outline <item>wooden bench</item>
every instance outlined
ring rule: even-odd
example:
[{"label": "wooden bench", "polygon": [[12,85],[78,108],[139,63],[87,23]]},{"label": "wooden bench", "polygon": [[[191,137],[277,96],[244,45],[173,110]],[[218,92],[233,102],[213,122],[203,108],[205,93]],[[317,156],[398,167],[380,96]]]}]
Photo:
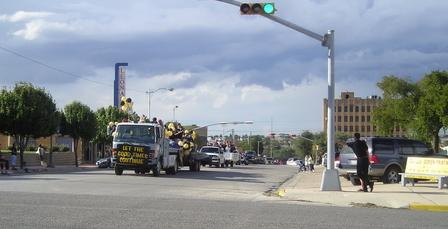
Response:
[{"label": "wooden bench", "polygon": [[405,173],[400,173],[401,177],[401,182],[402,186],[406,186],[406,184],[411,183],[413,187],[415,184],[415,180],[418,179],[437,180],[439,189],[443,189],[445,185],[448,186],[448,158],[439,158],[417,157],[408,157],[406,165]]}]

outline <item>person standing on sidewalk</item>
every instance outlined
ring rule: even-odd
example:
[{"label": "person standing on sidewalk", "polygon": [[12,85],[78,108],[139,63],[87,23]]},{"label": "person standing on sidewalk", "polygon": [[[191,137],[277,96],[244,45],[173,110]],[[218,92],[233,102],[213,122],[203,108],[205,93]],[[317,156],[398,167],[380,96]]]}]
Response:
[{"label": "person standing on sidewalk", "polygon": [[309,170],[310,172],[314,172],[314,161],[311,155],[310,154],[308,160]]},{"label": "person standing on sidewalk", "polygon": [[372,192],[374,183],[370,181],[370,178],[368,174],[368,169],[370,164],[368,151],[368,147],[365,141],[360,139],[360,133],[354,133],[355,140],[356,141],[351,144],[352,148],[354,152],[357,157],[357,174],[360,179],[362,188],[363,189],[357,190],[366,192],[368,191],[367,186],[371,187],[370,188],[370,192]]},{"label": "person standing on sidewalk", "polygon": [[305,171],[310,171],[309,164],[309,155],[307,154],[304,159],[305,169]]},{"label": "person standing on sidewalk", "polygon": [[11,169],[13,170],[17,170],[16,168],[17,154],[17,150],[16,145],[17,144],[13,143],[11,151],[10,161]]},{"label": "person standing on sidewalk", "polygon": [[37,151],[38,152],[41,163],[41,166],[45,168],[46,166],[46,164],[44,160],[45,160],[45,151],[42,145],[40,144]]}]

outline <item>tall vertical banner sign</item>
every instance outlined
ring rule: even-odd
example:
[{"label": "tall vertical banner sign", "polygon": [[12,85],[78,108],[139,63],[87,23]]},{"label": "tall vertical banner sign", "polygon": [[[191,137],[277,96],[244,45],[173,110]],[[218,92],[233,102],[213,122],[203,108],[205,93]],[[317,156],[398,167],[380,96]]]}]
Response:
[{"label": "tall vertical banner sign", "polygon": [[125,67],[128,66],[128,63],[116,63],[115,66],[115,71],[114,90],[114,106],[119,108],[121,99],[123,96],[126,97],[126,71]]}]

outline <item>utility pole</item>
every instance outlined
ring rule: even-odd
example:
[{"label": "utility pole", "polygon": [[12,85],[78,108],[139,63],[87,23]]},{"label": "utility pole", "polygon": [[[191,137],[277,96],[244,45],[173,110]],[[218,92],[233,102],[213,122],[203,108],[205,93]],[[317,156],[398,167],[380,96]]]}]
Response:
[{"label": "utility pole", "polygon": [[270,128],[272,139],[270,143],[270,150],[271,158],[273,158],[273,154],[272,147],[273,142],[275,139],[275,135],[273,135],[273,119],[271,116],[270,122],[271,120],[270,125],[271,123]]},{"label": "utility pole", "polygon": [[250,139],[251,139],[252,132],[250,131],[248,140],[249,150],[252,150],[251,145]]},{"label": "utility pole", "polygon": [[[274,11],[269,14],[259,14],[259,15],[269,19],[310,37],[320,42],[323,46],[328,48],[327,56],[328,64],[327,66],[328,70],[328,97],[327,112],[328,116],[327,123],[327,167],[323,173],[320,191],[341,191],[341,188],[338,171],[334,167],[335,148],[334,121],[334,89],[335,85],[334,74],[334,54],[335,50],[334,43],[334,30],[329,30],[323,36],[276,16],[271,14],[275,12],[275,8]],[[215,0],[240,7],[240,14],[247,8],[242,7],[243,3],[233,0]]]}]

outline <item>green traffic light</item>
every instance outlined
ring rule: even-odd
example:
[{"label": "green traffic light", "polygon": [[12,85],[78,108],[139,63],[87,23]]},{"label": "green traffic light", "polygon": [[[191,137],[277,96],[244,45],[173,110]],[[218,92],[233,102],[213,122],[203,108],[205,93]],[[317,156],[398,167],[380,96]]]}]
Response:
[{"label": "green traffic light", "polygon": [[263,7],[263,10],[265,14],[273,14],[275,12],[275,8],[273,3],[265,3]]}]

